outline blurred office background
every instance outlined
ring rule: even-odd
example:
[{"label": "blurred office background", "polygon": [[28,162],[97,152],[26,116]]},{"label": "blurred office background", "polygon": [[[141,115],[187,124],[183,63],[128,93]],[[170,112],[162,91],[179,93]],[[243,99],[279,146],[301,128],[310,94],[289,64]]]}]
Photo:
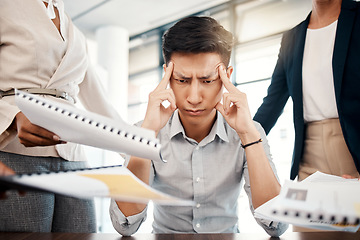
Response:
[{"label": "blurred office background", "polygon": [[[178,20],[188,15],[201,15],[210,16],[218,20],[224,27],[235,35],[237,42],[233,50],[231,64],[235,69],[232,80],[239,89],[247,94],[251,113],[255,113],[266,93],[277,58],[280,46],[282,34],[305,19],[311,8],[311,0],[154,0],[64,0],[66,10],[75,24],[84,34],[88,40],[88,48],[92,61],[102,81],[109,98],[125,121],[132,124],[142,119],[145,114],[149,92],[153,90],[161,79],[163,73],[162,69],[163,61],[161,51],[161,38],[163,33]],[[276,125],[268,136],[274,161],[276,165],[281,183],[289,177],[294,135],[292,120],[292,104],[290,99]],[[243,190],[239,200],[239,227],[241,232],[251,232],[264,231],[256,223],[252,216],[248,207],[248,199]],[[91,166],[122,164],[123,160],[117,153],[86,147]],[[109,199],[96,199],[97,208],[98,232],[115,233],[108,214]],[[152,215],[150,206],[146,223],[140,228],[139,232],[151,232]]]}]

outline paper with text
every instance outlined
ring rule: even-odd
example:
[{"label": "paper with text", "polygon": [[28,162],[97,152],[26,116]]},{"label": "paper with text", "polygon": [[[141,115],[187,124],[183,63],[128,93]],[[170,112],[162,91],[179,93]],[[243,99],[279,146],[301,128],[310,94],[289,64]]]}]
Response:
[{"label": "paper with text", "polygon": [[299,226],[326,230],[347,231],[354,232],[359,229],[360,217],[360,213],[359,209],[360,203],[360,182],[356,179],[346,179],[336,176],[325,174],[320,172],[316,172],[303,181],[299,182],[286,180],[282,187],[280,194],[278,196],[264,204],[255,210],[255,216],[261,218],[284,222]]}]

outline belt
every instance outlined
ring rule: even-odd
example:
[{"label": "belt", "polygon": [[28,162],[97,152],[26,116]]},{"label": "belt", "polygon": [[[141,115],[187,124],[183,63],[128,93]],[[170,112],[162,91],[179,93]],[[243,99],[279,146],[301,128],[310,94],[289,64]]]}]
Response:
[{"label": "belt", "polygon": [[[27,92],[33,94],[44,95],[48,95],[63,99],[69,101],[73,103],[75,103],[75,100],[66,92],[56,89],[50,89],[32,88],[25,88],[21,89],[17,89],[19,90]],[[15,89],[10,89],[12,90],[4,91],[0,90],[0,99],[1,99],[6,96],[10,96],[15,95]]]}]

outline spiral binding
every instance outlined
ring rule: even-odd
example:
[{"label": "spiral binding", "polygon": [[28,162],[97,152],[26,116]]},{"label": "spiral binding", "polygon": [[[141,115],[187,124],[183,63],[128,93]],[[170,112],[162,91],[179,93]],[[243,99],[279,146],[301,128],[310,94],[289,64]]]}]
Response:
[{"label": "spiral binding", "polygon": [[66,170],[52,171],[39,172],[25,173],[17,174],[16,177],[19,178],[27,176],[40,175],[50,174],[54,174],[72,172],[77,172],[91,170],[96,170],[109,168],[120,167],[124,167],[121,165],[113,165],[109,166],[104,166],[96,167],[86,168],[70,169]]},{"label": "spiral binding", "polygon": [[94,127],[101,128],[112,133],[114,133],[122,137],[136,141],[148,145],[148,146],[158,148],[158,143],[143,138],[135,135],[129,132],[117,129],[116,128],[111,126],[107,126],[107,125],[87,118],[76,113],[74,113],[65,109],[61,109],[38,99],[36,99],[31,96],[29,96],[25,93],[16,92],[16,95],[25,99],[27,99],[30,101],[35,101],[35,103],[48,108],[64,115],[66,115],[75,119],[86,123]]},{"label": "spiral binding", "polygon": [[317,223],[323,223],[337,225],[347,226],[351,226],[360,224],[360,218],[356,217],[351,220],[348,217],[344,216],[339,217],[339,216],[331,215],[328,217],[323,216],[325,215],[320,213],[315,215],[314,213],[310,212],[303,212],[292,210],[286,210],[282,211],[274,210],[272,212],[273,215],[284,215],[284,216],[300,218],[301,217]]}]

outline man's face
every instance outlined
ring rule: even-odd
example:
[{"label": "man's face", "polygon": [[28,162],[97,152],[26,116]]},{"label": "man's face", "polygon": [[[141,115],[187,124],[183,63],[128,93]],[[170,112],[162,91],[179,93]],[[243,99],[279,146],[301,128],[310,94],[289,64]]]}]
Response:
[{"label": "man's face", "polygon": [[216,113],[215,106],[221,99],[223,91],[223,85],[221,80],[219,77],[218,68],[222,61],[219,54],[213,53],[186,54],[182,53],[174,53],[171,58],[171,60],[174,64],[174,68],[173,73],[170,79],[170,85],[174,93],[181,121],[191,125],[212,123]]}]

